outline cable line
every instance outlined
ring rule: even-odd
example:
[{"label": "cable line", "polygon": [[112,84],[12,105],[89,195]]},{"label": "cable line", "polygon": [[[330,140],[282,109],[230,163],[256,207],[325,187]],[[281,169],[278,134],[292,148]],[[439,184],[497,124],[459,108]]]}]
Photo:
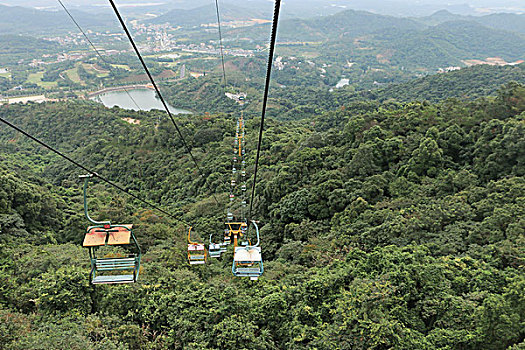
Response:
[{"label": "cable line", "polygon": [[[133,48],[152,84],[158,96],[161,101],[166,112],[174,126],[184,146],[191,158],[201,176],[203,174],[202,170],[198,164],[184,138],[181,131],[175,121],[173,116],[170,111],[160,91],[144,61],[130,33],[113,0],[109,0],[110,3],[118,19],[130,42]],[[219,202],[212,192],[212,195],[217,204],[220,205]]]},{"label": "cable line", "polygon": [[87,172],[95,177],[97,177],[104,182],[123,192],[142,203],[166,215],[175,220],[188,226],[192,226],[185,221],[180,219],[153,203],[133,194],[119,185],[106,178],[102,176],[90,169],[49,145],[33,136],[27,132],[3,118],[0,116],[0,121],[12,128],[51,151],[78,167]]},{"label": "cable line", "polygon": [[[107,64],[111,68],[111,64],[107,61],[106,61],[90,39],[89,38],[85,32],[66,7],[61,0],[57,0],[68,15],[73,22],[83,35],[92,48],[103,62]],[[133,103],[134,103],[138,110],[142,110],[141,109],[134,98],[131,95],[128,90],[124,88],[124,90]]]},{"label": "cable line", "polygon": [[252,187],[250,205],[248,218],[251,219],[252,210],[254,201],[258,167],[259,162],[261,145],[262,141],[267,102],[271,75],[276,38],[278,21],[281,1],[279,0],[275,0],[275,4],[273,18],[271,34],[268,60],[266,78],[261,118],[257,148],[257,152],[255,164],[253,183]]},{"label": "cable line", "polygon": [[223,51],[223,46],[222,35],[220,18],[218,0],[215,0],[218,29],[219,36],[220,50],[222,65],[223,74],[224,90],[226,87],[226,78],[225,67]]}]

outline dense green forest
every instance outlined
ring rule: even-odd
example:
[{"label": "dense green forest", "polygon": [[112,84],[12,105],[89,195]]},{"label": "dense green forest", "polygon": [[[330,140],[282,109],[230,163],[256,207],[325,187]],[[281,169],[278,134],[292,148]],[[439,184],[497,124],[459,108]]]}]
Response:
[{"label": "dense green forest", "polygon": [[[139,284],[116,286],[89,286],[89,255],[80,245],[86,225],[82,210],[80,170],[2,125],[0,139],[0,349],[498,349],[521,349],[525,344],[524,210],[525,206],[525,85],[510,83],[502,87],[493,96],[416,102],[359,100],[344,96],[313,113],[309,119],[288,121],[267,120],[253,215],[260,223],[265,272],[257,283],[231,276],[231,253],[204,266],[190,267],[185,258],[187,227],[143,206],[99,182],[93,185],[90,198],[95,217],[134,224],[145,255]],[[83,101],[1,106],[0,115],[134,193],[156,202],[193,225],[204,240],[210,232],[222,233],[228,193],[231,146],[239,108],[226,113],[177,117],[178,122],[204,173],[199,175],[172,127],[160,111],[134,112]],[[252,175],[259,118],[247,111],[248,174]],[[140,119],[140,125],[128,124],[123,118]],[[221,205],[212,200],[215,193]]]}]

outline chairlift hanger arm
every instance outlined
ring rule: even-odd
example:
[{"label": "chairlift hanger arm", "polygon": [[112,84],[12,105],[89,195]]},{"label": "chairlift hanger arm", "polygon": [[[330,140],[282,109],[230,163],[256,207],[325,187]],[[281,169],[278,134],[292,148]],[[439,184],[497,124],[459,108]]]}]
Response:
[{"label": "chairlift hanger arm", "polygon": [[93,174],[90,174],[86,175],[82,175],[78,177],[85,179],[84,180],[83,190],[84,208],[84,212],[86,217],[92,224],[97,225],[111,225],[111,221],[97,221],[93,219],[89,216],[88,210],[87,193],[88,183],[90,178],[93,177]]}]

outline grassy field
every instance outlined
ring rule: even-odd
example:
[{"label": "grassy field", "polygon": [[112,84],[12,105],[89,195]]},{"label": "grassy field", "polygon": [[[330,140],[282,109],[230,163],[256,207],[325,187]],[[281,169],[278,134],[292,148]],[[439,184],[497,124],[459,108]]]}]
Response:
[{"label": "grassy field", "polygon": [[73,82],[78,83],[82,83],[82,82],[78,74],[78,71],[76,65],[75,67],[65,71],[65,72],[67,75]]},{"label": "grassy field", "polygon": [[10,72],[6,72],[4,73],[0,73],[0,77],[11,79],[11,74]]},{"label": "grassy field", "polygon": [[44,88],[52,88],[57,86],[57,82],[46,82],[42,81],[42,79],[44,72],[42,71],[43,72],[32,73],[28,75],[27,82],[36,84],[41,87]]},{"label": "grassy field", "polygon": [[82,64],[83,68],[89,73],[93,74],[100,78],[107,77],[109,74],[110,73],[106,70],[100,69],[99,67],[98,71],[93,64],[83,63]]}]

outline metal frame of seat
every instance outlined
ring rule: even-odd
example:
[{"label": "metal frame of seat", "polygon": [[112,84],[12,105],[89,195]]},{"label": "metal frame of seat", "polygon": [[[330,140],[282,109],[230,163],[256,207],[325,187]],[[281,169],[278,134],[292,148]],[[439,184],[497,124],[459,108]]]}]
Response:
[{"label": "metal frame of seat", "polygon": [[225,234],[224,239],[224,243],[229,244],[231,243],[233,236],[233,243],[236,248],[237,245],[237,240],[238,238],[243,236],[246,232],[248,227],[247,223],[243,221],[234,222],[230,221],[229,221],[224,224],[228,227],[224,230]]}]

